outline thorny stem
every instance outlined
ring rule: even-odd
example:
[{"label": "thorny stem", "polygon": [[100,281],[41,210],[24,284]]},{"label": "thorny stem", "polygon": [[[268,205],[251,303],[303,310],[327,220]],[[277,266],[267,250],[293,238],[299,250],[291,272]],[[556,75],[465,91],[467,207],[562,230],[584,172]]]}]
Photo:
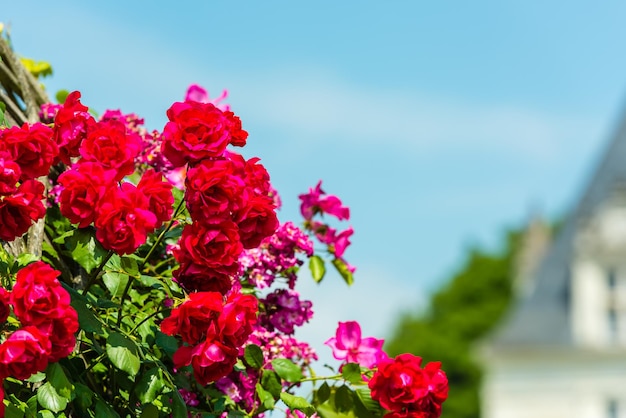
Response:
[{"label": "thorny stem", "polygon": [[103,268],[114,253],[111,249],[107,255],[100,264],[97,268],[90,276],[87,284],[83,290],[82,293],[84,296],[93,284],[94,284]]}]

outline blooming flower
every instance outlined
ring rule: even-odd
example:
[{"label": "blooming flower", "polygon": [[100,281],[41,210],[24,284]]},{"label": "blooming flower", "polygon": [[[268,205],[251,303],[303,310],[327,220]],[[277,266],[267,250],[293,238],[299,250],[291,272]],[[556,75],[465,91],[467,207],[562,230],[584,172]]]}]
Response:
[{"label": "blooming flower", "polygon": [[227,104],[220,104],[218,103],[224,100],[228,97],[228,91],[224,89],[222,93],[218,98],[211,99],[207,90],[201,86],[197,84],[192,84],[188,87],[185,98],[185,101],[194,101],[204,103],[210,103],[214,105],[222,111],[226,111],[230,110],[230,106]]},{"label": "blooming flower", "polygon": [[343,205],[341,201],[337,196],[326,194],[321,188],[321,179],[315,188],[310,188],[309,193],[300,195],[299,198],[301,201],[301,213],[306,220],[311,220],[314,215],[318,213],[326,213],[335,217],[340,220],[348,220],[350,216],[350,212],[348,207]]},{"label": "blooming flower", "polygon": [[324,343],[333,349],[333,356],[338,360],[343,360],[348,363],[357,363],[364,367],[371,368],[376,366],[379,362],[387,357],[382,348],[384,340],[371,337],[362,338],[360,325],[355,321],[350,321],[346,322],[339,322],[335,337],[330,338]]},{"label": "blooming flower", "polygon": [[393,358],[382,360],[372,378],[368,383],[373,399],[378,401],[383,408],[392,411],[387,417],[405,417],[438,418],[441,413],[441,404],[446,400],[448,393],[448,381],[445,373],[441,370],[439,362],[428,363],[425,367],[421,368],[421,358],[412,354],[406,353]]}]

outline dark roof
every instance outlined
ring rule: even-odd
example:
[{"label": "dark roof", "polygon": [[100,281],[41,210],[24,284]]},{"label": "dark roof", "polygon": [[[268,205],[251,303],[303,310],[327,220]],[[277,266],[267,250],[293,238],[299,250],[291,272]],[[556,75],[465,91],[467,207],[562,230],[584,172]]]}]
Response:
[{"label": "dark roof", "polygon": [[574,239],[578,229],[603,203],[610,199],[616,188],[626,183],[626,117],[624,117],[599,163],[577,205],[567,217],[536,272],[533,282],[534,286],[529,294],[520,299],[487,344],[495,348],[534,346],[569,346],[573,344],[570,314],[570,271],[574,250]]}]

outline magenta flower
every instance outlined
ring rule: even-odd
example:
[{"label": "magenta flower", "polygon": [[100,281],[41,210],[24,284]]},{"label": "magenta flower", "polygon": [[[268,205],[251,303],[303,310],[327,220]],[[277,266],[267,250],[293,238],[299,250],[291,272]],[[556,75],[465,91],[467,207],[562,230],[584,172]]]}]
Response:
[{"label": "magenta flower", "polygon": [[310,188],[309,193],[300,195],[299,198],[301,201],[301,213],[306,220],[311,220],[316,213],[326,213],[335,217],[340,220],[349,220],[350,212],[348,207],[343,205],[341,201],[337,196],[326,194],[321,188],[321,181],[319,181],[315,188]]},{"label": "magenta flower", "polygon": [[360,325],[355,321],[349,321],[347,322],[339,322],[335,337],[330,338],[324,343],[333,349],[333,356],[338,360],[342,360],[348,363],[357,363],[363,367],[372,368],[376,366],[381,360],[388,358],[387,354],[382,349],[385,340],[370,337],[362,338]]},{"label": "magenta flower", "polygon": [[230,110],[230,106],[226,104],[220,104],[220,102],[226,99],[228,95],[228,91],[224,90],[220,96],[214,99],[211,99],[207,90],[201,86],[197,84],[193,84],[188,87],[185,98],[185,101],[193,101],[203,103],[210,103],[214,105],[219,109],[223,111],[227,111]]}]

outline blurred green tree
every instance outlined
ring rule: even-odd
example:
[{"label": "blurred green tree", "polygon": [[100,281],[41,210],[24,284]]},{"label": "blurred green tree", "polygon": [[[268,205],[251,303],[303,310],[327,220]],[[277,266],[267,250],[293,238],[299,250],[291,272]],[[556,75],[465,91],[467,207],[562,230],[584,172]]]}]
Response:
[{"label": "blurred green tree", "polygon": [[478,418],[480,414],[480,388],[483,372],[483,368],[473,352],[474,344],[488,334],[503,316],[511,304],[513,293],[513,282],[516,256],[520,240],[521,234],[518,230],[507,232],[504,244],[497,251],[488,251],[475,247],[471,249],[460,269],[454,274],[443,288],[433,295],[429,309],[421,314],[404,314],[384,349],[393,356],[403,352],[409,352],[423,357],[424,362],[441,361],[449,379],[450,387],[448,400],[444,404],[442,418]]}]

